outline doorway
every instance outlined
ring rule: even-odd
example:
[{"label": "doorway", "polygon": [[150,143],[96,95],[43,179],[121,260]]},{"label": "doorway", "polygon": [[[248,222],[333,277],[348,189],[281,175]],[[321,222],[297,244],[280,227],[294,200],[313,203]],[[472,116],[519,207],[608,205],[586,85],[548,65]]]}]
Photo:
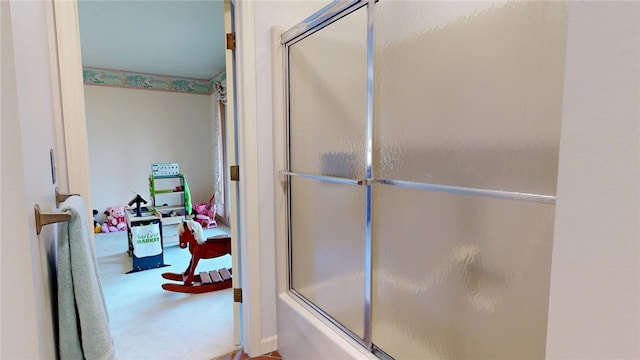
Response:
[{"label": "doorway", "polygon": [[[212,159],[210,148],[218,148],[217,155],[224,158],[224,130],[233,130],[224,126],[220,102],[222,93],[199,94],[201,83],[213,88],[227,80],[222,76],[198,79],[201,75],[182,76],[158,70],[140,70],[105,64],[105,71],[93,76],[110,86],[85,86],[91,174],[92,198],[94,207],[100,210],[109,204],[101,204],[100,194],[106,192],[95,179],[114,172],[134,180],[112,193],[110,201],[125,203],[137,194],[148,194],[147,180],[152,162],[178,162],[189,183],[193,202],[207,202],[214,192],[215,182],[201,179],[219,177],[225,182],[224,166]],[[233,340],[233,300],[230,290],[225,292],[225,306],[212,304],[204,296],[190,297],[168,293],[157,287],[160,297],[168,301],[154,311],[146,301],[146,325],[136,327],[136,310],[128,308],[140,302],[128,294],[123,284],[133,276],[160,279],[160,274],[168,268],[131,274],[104,289],[108,302],[110,297],[127,313],[114,323],[137,333],[155,334],[147,346],[151,349],[157,346],[166,356],[167,350],[161,345],[166,336],[190,335],[190,331],[202,332],[194,329],[198,321],[210,316],[209,324],[202,323],[207,328],[227,328],[225,336],[211,335],[212,341],[206,342],[208,349],[219,349],[219,354],[229,351],[238,341]],[[196,3],[184,2],[126,3],[79,1],[80,34],[83,34],[83,6],[99,7],[103,18],[112,26],[128,22],[125,15],[141,11],[156,22],[163,23],[157,14],[153,16],[155,6],[168,6],[176,23],[182,7],[194,7]],[[225,228],[224,220],[230,220],[228,187],[216,193],[216,203],[220,206],[221,224],[214,232]],[[172,321],[153,320],[149,315],[163,312],[178,313],[180,308],[192,308],[192,314],[185,312]],[[145,89],[118,87],[111,83],[117,77],[137,77],[136,83]],[[117,135],[100,149],[94,146],[95,135],[104,137],[107,132]],[[176,266],[182,272],[189,260],[182,258],[170,261],[166,259],[165,263]],[[184,350],[172,349],[179,356],[197,358],[198,353],[195,349]],[[154,357],[148,352],[133,352],[136,344],[132,343],[127,345],[130,356]],[[169,252],[179,252],[173,243],[165,243],[165,258],[169,258]],[[173,89],[164,92],[162,81],[167,77],[171,78]],[[126,32],[132,36],[149,30],[153,35],[155,26],[152,21],[146,30]],[[109,16],[109,6],[131,7],[114,11],[121,16]],[[165,240],[176,236],[163,227]],[[122,253],[108,254],[106,260],[113,261]],[[174,39],[180,43],[188,42],[192,36]],[[197,310],[197,303],[209,307],[209,311]],[[96,242],[100,248],[102,234],[97,234]],[[227,258],[222,266],[231,267],[231,260]],[[200,356],[209,358],[213,355],[210,350]],[[209,2],[201,5],[221,5],[223,2]],[[224,27],[218,33],[216,37],[224,38]],[[154,121],[143,124],[139,120],[143,118]],[[206,313],[207,315],[193,317],[193,313]],[[114,290],[114,296],[108,295],[109,288]],[[224,41],[221,50],[224,65]],[[199,266],[218,267],[206,263]],[[175,85],[186,84],[186,91],[181,87]],[[138,139],[132,139],[128,134],[134,134]],[[139,47],[147,46],[142,40]],[[165,47],[164,51],[175,52]],[[199,19],[191,18],[197,24]],[[201,9],[200,15],[207,13]],[[145,158],[150,152],[152,157]],[[224,316],[215,315],[223,312]],[[85,82],[87,77],[85,66]]]}]

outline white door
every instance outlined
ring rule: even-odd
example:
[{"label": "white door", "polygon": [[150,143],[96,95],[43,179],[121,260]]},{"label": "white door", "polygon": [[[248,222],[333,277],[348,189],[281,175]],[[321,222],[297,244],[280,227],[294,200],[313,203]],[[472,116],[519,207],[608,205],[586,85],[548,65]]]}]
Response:
[{"label": "white door", "polygon": [[[2,346],[0,358],[56,359],[56,327],[52,297],[55,296],[56,225],[43,226],[41,234],[36,236],[34,206],[38,204],[44,212],[55,211],[55,187],[66,189],[66,170],[66,165],[63,154],[56,150],[55,130],[60,123],[60,113],[58,109],[57,63],[50,56],[52,47],[53,11],[49,2],[1,1],[0,5],[2,21],[2,130],[2,209],[1,213],[2,225],[1,261],[2,270]],[[56,172],[52,171],[52,152],[58,157]]]}]

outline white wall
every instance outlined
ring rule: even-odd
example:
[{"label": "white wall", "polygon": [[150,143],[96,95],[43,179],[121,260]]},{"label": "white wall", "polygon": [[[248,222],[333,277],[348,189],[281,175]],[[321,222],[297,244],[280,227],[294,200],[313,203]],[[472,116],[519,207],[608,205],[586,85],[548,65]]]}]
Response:
[{"label": "white wall", "polygon": [[106,207],[125,204],[135,196],[132,191],[139,193],[150,203],[148,180],[152,162],[176,162],[180,164],[180,170],[186,176],[194,203],[208,201],[214,191],[213,178],[213,154],[211,96],[180,93],[85,85],[85,94],[93,207],[102,213]]},{"label": "white wall", "polygon": [[640,2],[570,2],[563,117],[552,268],[546,357],[550,359],[640,359],[640,298],[639,289],[640,249],[639,172],[640,158],[639,127],[640,119]]}]

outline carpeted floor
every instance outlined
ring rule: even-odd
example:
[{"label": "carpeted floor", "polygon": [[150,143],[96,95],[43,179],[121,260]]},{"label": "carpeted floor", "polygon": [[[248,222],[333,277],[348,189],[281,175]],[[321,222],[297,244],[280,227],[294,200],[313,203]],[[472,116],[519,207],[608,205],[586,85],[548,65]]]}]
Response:
[{"label": "carpeted floor", "polygon": [[[162,278],[161,274],[165,272],[184,272],[190,258],[188,250],[180,249],[177,245],[164,248],[164,262],[170,266],[127,274],[132,268],[131,258],[127,254],[127,232],[117,232],[116,233],[96,234],[96,250],[103,289],[109,313],[111,329],[118,359],[187,359],[191,360],[212,359],[237,349],[233,344],[233,299],[232,288],[203,294],[188,294],[169,292],[162,289],[161,284],[169,281]],[[212,270],[231,266],[231,256],[227,255],[214,259],[200,260],[197,271]],[[207,237],[223,233],[226,229],[219,228],[206,230]]]}]

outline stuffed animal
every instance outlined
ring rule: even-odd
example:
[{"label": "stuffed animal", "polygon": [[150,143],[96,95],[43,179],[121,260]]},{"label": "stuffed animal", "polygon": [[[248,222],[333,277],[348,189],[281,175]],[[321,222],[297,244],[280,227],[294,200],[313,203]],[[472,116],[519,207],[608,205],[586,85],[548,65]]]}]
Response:
[{"label": "stuffed animal", "polygon": [[106,221],[102,223],[101,227],[101,231],[104,233],[108,233],[111,232],[110,227],[110,220],[109,218],[110,214],[109,207],[108,209],[104,211],[104,213],[106,216]]},{"label": "stuffed animal", "polygon": [[116,227],[115,228],[116,222],[112,214],[113,212],[111,207],[109,207],[103,212],[106,216],[106,220],[102,225],[102,231],[106,233],[118,231]]},{"label": "stuffed animal", "polygon": [[116,220],[116,228],[120,231],[126,231],[127,229],[127,224],[125,216],[127,206],[120,206],[116,208],[112,216],[114,216]]},{"label": "stuffed animal", "polygon": [[117,207],[110,207],[106,209],[105,214],[107,215],[106,222],[102,224],[101,228],[102,232],[109,233],[107,232],[126,231],[127,227],[125,216],[125,212],[126,206],[119,206]]},{"label": "stuffed animal", "polygon": [[94,233],[98,233],[102,232],[102,227],[98,222],[96,219],[96,215],[100,212],[97,211],[99,210],[93,209],[93,217],[94,229]]}]

